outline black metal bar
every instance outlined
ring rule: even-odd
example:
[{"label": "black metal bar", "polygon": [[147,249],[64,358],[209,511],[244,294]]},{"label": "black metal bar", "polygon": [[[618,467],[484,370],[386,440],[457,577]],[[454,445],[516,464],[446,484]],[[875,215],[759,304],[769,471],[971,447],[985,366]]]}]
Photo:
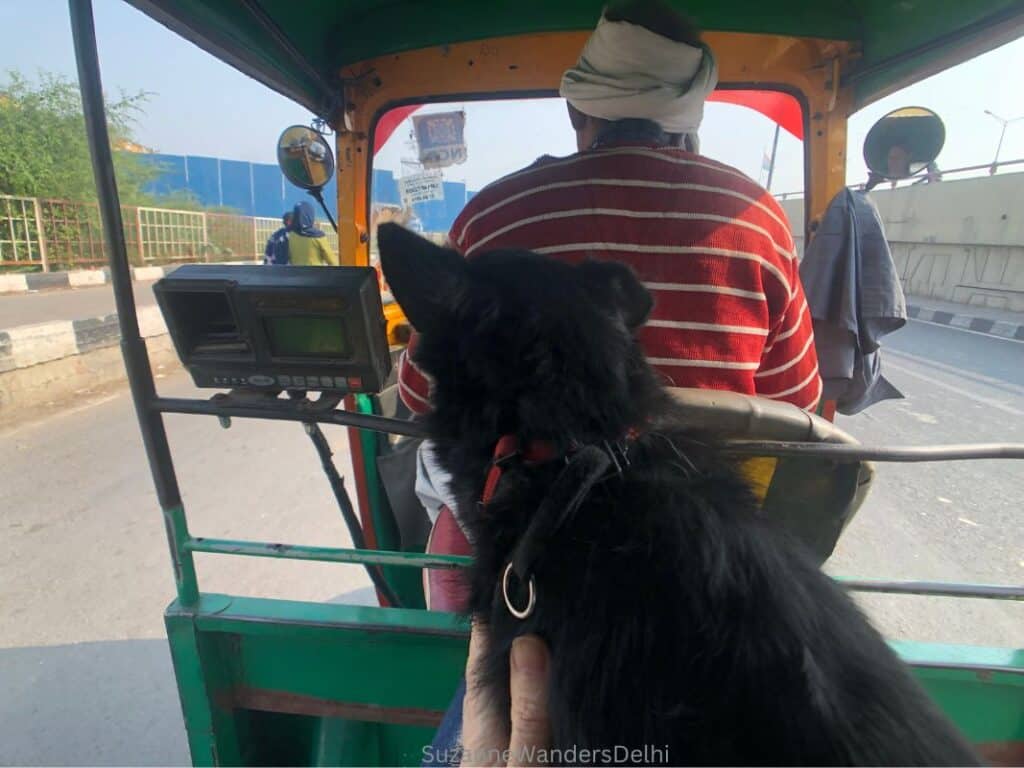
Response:
[{"label": "black metal bar", "polygon": [[[354,549],[366,550],[365,536],[341,475],[337,470],[332,458],[333,453],[327,440],[317,423],[306,422],[304,426],[318,454],[323,469],[328,478],[331,488],[350,534]],[[374,585],[391,607],[402,607],[402,603],[389,584],[380,566],[376,564],[366,564],[365,569]]]},{"label": "black metal bar", "polygon": [[1020,601],[1024,601],[1024,586],[968,584],[920,581],[892,581],[849,579],[840,577],[836,580],[849,590],[858,592],[966,598],[994,599]]},{"label": "black metal bar", "polygon": [[[849,444],[729,440],[717,445],[723,452],[736,455],[777,456],[810,456],[841,461],[869,461],[910,463],[921,462],[996,459],[1024,460],[1024,443],[994,443],[970,445],[902,446],[884,448]],[[152,409],[163,412],[334,424],[411,437],[427,437],[423,423],[339,410],[318,413],[291,411],[267,408],[225,405],[206,400],[174,398],[157,398],[151,404]]]},{"label": "black metal bar", "polygon": [[156,395],[148,353],[139,330],[118,193],[108,133],[96,43],[91,0],[69,0],[69,5],[80,87],[101,216],[109,250],[109,261],[121,336],[121,346],[132,396],[159,501],[163,509],[180,506],[181,500],[167,439],[160,413],[148,407]]},{"label": "black metal bar", "polygon": [[338,230],[337,224],[326,204],[322,195],[322,189],[312,189],[307,191],[309,195],[313,197],[320,205],[327,218],[331,224],[336,234]]},{"label": "black metal bar", "polygon": [[379,432],[414,437],[426,437],[422,423],[342,410],[334,410],[322,412],[308,411],[303,412],[270,408],[224,405],[205,400],[178,398],[155,398],[149,405],[154,412],[223,416],[242,418],[255,418],[306,423],[310,422],[348,426]]},{"label": "black metal bar", "polygon": [[900,446],[885,448],[848,444],[771,441],[751,441],[735,440],[722,442],[721,447],[724,452],[732,454],[764,456],[811,456],[842,461],[867,461],[912,463],[919,462],[997,459],[1024,459],[1024,443],[997,443],[966,445]]}]

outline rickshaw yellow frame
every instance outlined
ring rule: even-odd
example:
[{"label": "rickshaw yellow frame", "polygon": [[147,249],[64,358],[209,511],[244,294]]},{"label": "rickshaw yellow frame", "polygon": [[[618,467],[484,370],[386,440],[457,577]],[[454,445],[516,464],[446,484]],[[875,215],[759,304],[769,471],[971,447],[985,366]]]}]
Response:
[{"label": "rickshaw yellow frame", "polygon": [[[372,133],[377,119],[392,106],[448,99],[511,98],[555,93],[563,71],[574,64],[589,33],[568,32],[519,35],[429,48],[371,59],[346,68],[338,74],[346,81],[346,113],[336,126],[337,138],[339,248],[343,265],[369,264],[369,212]],[[770,35],[710,32],[704,37],[718,57],[721,86],[785,90],[798,98],[804,107],[806,212],[809,223],[821,216],[827,203],[845,184],[847,118],[853,94],[838,83],[851,49],[847,42]]]}]

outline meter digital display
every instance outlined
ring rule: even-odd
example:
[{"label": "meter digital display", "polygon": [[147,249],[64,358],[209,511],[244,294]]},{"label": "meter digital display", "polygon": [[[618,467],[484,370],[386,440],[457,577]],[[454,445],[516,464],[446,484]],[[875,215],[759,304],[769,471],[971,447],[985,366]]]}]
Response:
[{"label": "meter digital display", "polygon": [[381,391],[392,366],[376,272],[372,268],[235,265],[196,265],[182,266],[156,283],[154,290],[179,356],[198,387],[312,390],[347,393]]},{"label": "meter digital display", "polygon": [[293,358],[311,358],[324,357],[338,359],[346,359],[350,354],[350,348],[343,323],[337,317],[272,317],[264,320],[270,347],[271,356],[276,359]]}]

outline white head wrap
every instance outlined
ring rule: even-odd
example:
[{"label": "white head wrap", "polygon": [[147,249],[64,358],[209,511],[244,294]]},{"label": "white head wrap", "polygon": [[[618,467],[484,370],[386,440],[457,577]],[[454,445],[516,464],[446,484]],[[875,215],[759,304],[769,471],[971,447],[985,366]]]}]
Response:
[{"label": "white head wrap", "polygon": [[718,83],[717,65],[710,50],[673,41],[638,25],[620,21],[610,22],[603,16],[588,40],[576,65],[564,73],[559,94],[585,115],[613,121],[628,118],[641,118],[655,121],[665,132],[691,135],[695,148],[698,129],[702,120],[705,100]]}]

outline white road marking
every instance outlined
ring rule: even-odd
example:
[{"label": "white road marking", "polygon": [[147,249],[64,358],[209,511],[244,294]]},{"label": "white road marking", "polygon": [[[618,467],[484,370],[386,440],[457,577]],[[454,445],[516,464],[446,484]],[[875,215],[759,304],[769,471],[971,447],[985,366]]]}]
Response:
[{"label": "white road marking", "polygon": [[963,369],[910,353],[886,347],[882,357],[887,358],[891,355],[913,362],[925,367],[934,368],[959,377],[968,379],[999,389],[1024,397],[1024,387],[1002,380],[990,377],[971,371],[967,371]]},{"label": "white road marking", "polygon": [[933,425],[938,423],[938,419],[934,416],[930,414],[915,411],[904,405],[903,408],[906,413],[922,423]]},{"label": "white road marking", "polygon": [[1002,402],[979,396],[962,388],[941,381],[935,378],[915,372],[903,366],[888,362],[887,366],[895,370],[926,382],[932,385],[991,408],[996,409],[1013,416],[1024,417],[1024,412]]}]

